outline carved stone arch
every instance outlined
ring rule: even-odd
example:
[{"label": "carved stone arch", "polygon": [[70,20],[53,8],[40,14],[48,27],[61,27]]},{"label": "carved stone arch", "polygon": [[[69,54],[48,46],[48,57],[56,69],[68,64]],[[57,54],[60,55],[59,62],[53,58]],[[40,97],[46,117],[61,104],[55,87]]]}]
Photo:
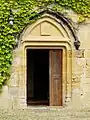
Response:
[{"label": "carved stone arch", "polygon": [[[23,39],[26,40],[24,39],[28,39],[29,36],[33,36],[33,35],[36,36],[45,36],[41,34],[40,34],[38,30],[36,35],[36,33],[32,34],[34,35],[30,34],[33,33],[30,31],[34,31],[37,27],[41,26],[40,24],[44,22],[46,22],[49,24],[47,25],[48,27],[50,23],[52,25],[50,26],[56,27],[57,31],[59,31],[59,34],[57,36],[66,38],[67,39],[68,37],[70,44],[71,42],[71,45],[74,49],[74,45],[77,50],[78,50],[80,46],[80,42],[77,36],[77,32],[72,21],[64,16],[63,14],[57,12],[57,13],[53,11],[49,10],[44,10],[46,11],[43,11],[39,13],[35,16],[30,19],[31,20],[36,18],[34,17],[40,16],[42,16],[32,24],[27,25],[21,33],[20,36],[19,41],[23,41]],[[53,36],[55,35],[46,34],[48,35],[44,35],[47,36]],[[47,32],[48,34],[48,29]],[[55,29],[54,30],[55,32]]]},{"label": "carved stone arch", "polygon": [[[33,24],[32,25],[28,25],[24,30],[23,33],[22,33],[20,38],[22,41],[26,39],[30,39],[27,37],[36,36],[56,36],[56,35],[62,38],[63,37],[64,38],[68,38],[69,40],[70,36],[68,31],[67,33],[67,31],[63,25],[58,23],[58,20],[52,16],[48,15],[49,14],[44,14],[42,17]],[[52,29],[54,29],[54,32],[58,32],[55,34],[49,32],[53,32]],[[40,31],[35,30],[37,29],[35,28],[39,28],[40,26]],[[37,34],[35,33],[33,34],[34,31],[37,31]]]}]

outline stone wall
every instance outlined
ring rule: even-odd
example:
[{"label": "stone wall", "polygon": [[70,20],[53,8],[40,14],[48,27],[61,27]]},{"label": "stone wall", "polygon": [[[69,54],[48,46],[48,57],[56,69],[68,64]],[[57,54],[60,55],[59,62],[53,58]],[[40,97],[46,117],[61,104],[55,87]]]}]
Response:
[{"label": "stone wall", "polygon": [[[78,50],[77,51],[73,45],[72,46],[72,50],[68,51],[68,58],[66,59],[71,59],[72,61],[72,62],[68,64],[72,67],[72,71],[70,68],[70,71],[68,70],[71,74],[72,75],[71,82],[72,83],[68,82],[68,78],[67,78],[67,82],[66,80],[65,83],[66,88],[64,87],[65,90],[63,92],[67,93],[68,100],[67,98],[64,104],[69,107],[90,107],[90,43],[89,45],[90,39],[90,21],[88,21],[86,22],[78,25],[78,36],[81,43],[80,49]],[[24,52],[23,44],[17,48],[13,51],[13,61],[11,71],[11,77],[7,85],[5,85],[0,93],[0,108],[20,108],[26,107],[26,97],[25,99],[26,93],[26,83],[24,80],[26,76],[24,71],[26,68],[25,60],[24,55],[26,53],[22,53]],[[68,72],[67,74],[67,77],[69,77],[71,76],[68,76]],[[63,79],[66,79],[66,77],[65,78]],[[70,101],[69,99],[70,96]],[[66,62],[65,64],[67,64]],[[71,85],[71,88],[70,86]]]},{"label": "stone wall", "polygon": [[72,59],[73,64],[72,65],[72,102],[71,106],[76,107],[90,107],[90,43],[89,45],[90,41],[89,39],[90,37],[90,21],[87,22],[79,25],[78,34],[79,39],[81,43],[80,50],[76,51],[75,52]]}]

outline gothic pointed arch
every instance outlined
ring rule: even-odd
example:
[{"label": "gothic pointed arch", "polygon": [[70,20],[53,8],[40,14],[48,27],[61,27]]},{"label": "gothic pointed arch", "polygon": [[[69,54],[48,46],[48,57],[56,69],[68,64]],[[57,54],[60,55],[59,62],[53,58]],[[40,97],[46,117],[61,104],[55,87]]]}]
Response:
[{"label": "gothic pointed arch", "polygon": [[[59,37],[67,39],[67,38],[70,39],[71,42],[74,46],[75,44],[76,49],[79,49],[80,43],[80,42],[77,36],[76,29],[75,29],[73,24],[71,20],[67,18],[62,14],[58,12],[56,12],[49,10],[45,10],[40,12],[34,16],[30,18],[30,20],[35,19],[39,16],[41,16],[32,24],[28,24],[21,33],[20,35],[20,39],[18,40],[24,41],[22,40],[29,39],[29,37],[35,36],[59,36]],[[39,31],[35,29],[38,29],[39,27]],[[54,34],[54,32],[56,32],[55,35]]]}]

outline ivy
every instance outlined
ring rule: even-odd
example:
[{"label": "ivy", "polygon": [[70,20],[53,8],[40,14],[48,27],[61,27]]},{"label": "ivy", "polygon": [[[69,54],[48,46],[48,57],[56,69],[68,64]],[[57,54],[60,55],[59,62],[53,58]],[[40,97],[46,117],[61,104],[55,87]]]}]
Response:
[{"label": "ivy", "polygon": [[[15,45],[15,40],[14,36],[16,33],[20,33],[28,23],[30,23],[34,22],[36,18],[32,20],[30,19],[33,18],[40,10],[44,9],[48,9],[49,8],[55,11],[61,12],[65,12],[65,9],[71,9],[78,14],[79,18],[79,22],[85,21],[85,19],[90,17],[90,0],[0,0],[0,88],[4,84],[6,80],[8,80],[10,76],[10,67],[12,63],[12,54],[13,48]],[[8,21],[10,16],[10,9],[12,9],[14,19],[14,23],[13,27],[10,26]]]}]

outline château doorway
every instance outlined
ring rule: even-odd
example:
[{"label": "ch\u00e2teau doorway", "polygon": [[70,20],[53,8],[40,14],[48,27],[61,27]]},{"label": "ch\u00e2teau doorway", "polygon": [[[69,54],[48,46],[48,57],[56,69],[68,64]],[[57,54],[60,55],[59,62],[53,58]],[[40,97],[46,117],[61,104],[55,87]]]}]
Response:
[{"label": "ch\u00e2teau doorway", "polygon": [[[63,106],[67,104],[71,101],[72,85],[72,45],[73,37],[71,33],[73,32],[67,27],[69,26],[64,25],[64,20],[60,16],[58,17],[56,13],[54,16],[53,12],[49,11],[51,12],[42,13],[42,17],[32,24],[28,24],[21,34],[17,49],[16,50],[15,55],[20,55],[19,58],[20,59],[18,63],[19,63],[20,69],[16,76],[19,76],[18,83],[17,81],[19,88],[19,105],[22,107],[26,107],[30,105],[38,105],[59,106]],[[18,61],[18,56],[15,56],[15,60]],[[17,70],[16,67],[15,70]],[[13,78],[13,73],[12,76]]]},{"label": "ch\u00e2teau doorway", "polygon": [[57,49],[51,50],[53,49],[27,49],[27,105],[46,105],[61,106],[62,104],[62,51],[61,49],[55,50]]}]

